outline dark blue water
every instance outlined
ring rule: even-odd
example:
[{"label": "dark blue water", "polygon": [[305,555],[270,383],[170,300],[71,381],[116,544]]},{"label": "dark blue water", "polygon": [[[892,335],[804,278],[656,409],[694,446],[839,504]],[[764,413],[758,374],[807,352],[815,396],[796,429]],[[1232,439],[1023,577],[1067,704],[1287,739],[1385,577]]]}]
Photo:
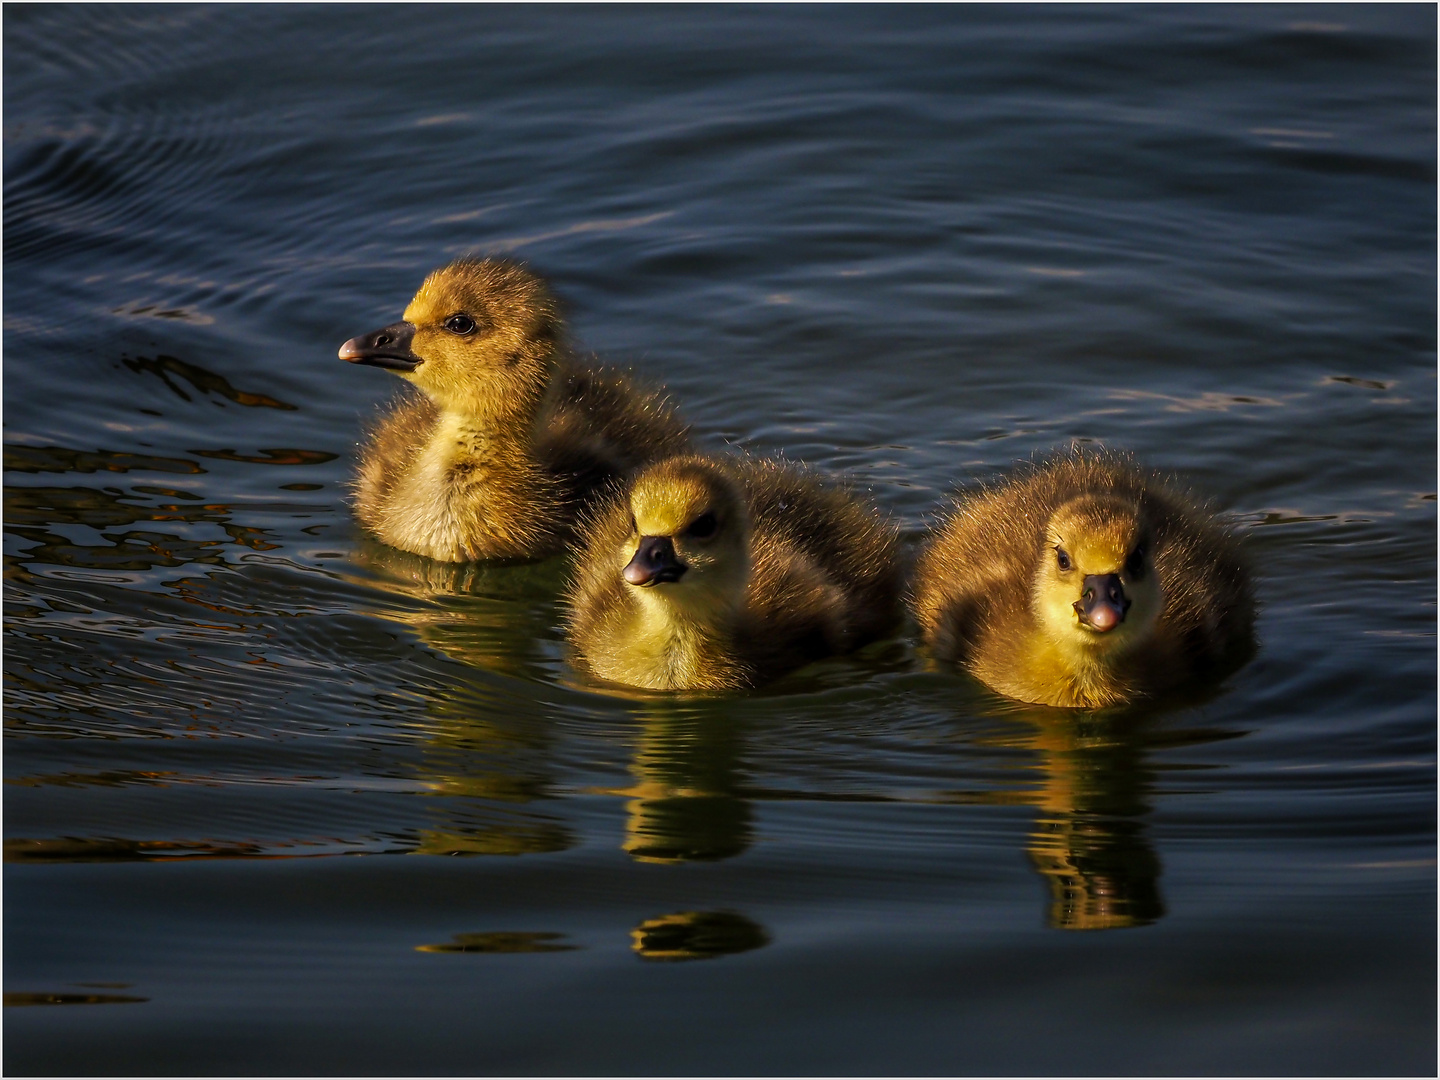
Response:
[{"label": "dark blue water", "polygon": [[[1433,1073],[1436,1065],[1436,17],[1434,8],[10,7],[4,16],[5,870],[5,1070],[14,1073]],[[1128,450],[1212,494],[1242,532],[1262,600],[1257,658],[1227,681],[1164,707],[1085,715],[1016,706],[927,661],[909,633],[742,697],[633,700],[591,692],[566,667],[555,607],[567,564],[449,569],[368,542],[344,501],[356,439],[395,380],[336,359],[340,342],[395,319],[428,269],[464,252],[513,254],[554,282],[577,344],[670,389],[706,447],[776,452],[851,476],[919,540],[949,491],[1081,438]]]}]

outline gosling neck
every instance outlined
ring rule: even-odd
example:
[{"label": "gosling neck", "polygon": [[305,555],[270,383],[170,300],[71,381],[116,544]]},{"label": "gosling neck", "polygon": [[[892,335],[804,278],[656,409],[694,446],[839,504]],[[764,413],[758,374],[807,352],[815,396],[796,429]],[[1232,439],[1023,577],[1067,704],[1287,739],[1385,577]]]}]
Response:
[{"label": "gosling neck", "polygon": [[715,688],[734,682],[731,672],[743,597],[708,592],[681,598],[657,591],[675,587],[663,584],[649,588],[632,588],[636,615],[631,634],[631,658],[636,667],[636,681],[656,689]]}]

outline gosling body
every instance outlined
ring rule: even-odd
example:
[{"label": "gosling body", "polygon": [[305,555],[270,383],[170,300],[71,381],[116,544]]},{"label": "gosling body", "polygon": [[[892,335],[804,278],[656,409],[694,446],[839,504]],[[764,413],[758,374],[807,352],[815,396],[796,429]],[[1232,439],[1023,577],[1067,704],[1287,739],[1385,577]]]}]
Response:
[{"label": "gosling body", "polygon": [[566,349],[558,306],[543,281],[515,263],[490,259],[457,261],[430,274],[405,311],[402,321],[345,342],[340,358],[394,371],[416,389],[401,396],[369,433],[360,455],[354,490],[356,514],[363,525],[388,545],[443,561],[537,558],[555,552],[569,539],[578,516],[602,492],[642,464],[689,449],[688,430],[659,394],[640,388],[620,372],[583,368]]},{"label": "gosling body", "polygon": [[825,485],[803,468],[765,460],[723,461],[688,455],[659,462],[640,472],[627,492],[595,518],[568,595],[567,631],[578,664],[603,680],[657,690],[732,690],[754,686],[823,656],[846,652],[889,631],[900,617],[900,575],[897,528],[845,491]]},{"label": "gosling body", "polygon": [[958,663],[997,692],[1022,701],[1064,707],[1105,707],[1156,695],[1205,677],[1218,677],[1247,658],[1253,648],[1254,601],[1249,577],[1236,540],[1200,505],[1120,455],[1075,452],[1044,463],[1003,484],[961,497],[918,559],[910,603],[935,658]]}]

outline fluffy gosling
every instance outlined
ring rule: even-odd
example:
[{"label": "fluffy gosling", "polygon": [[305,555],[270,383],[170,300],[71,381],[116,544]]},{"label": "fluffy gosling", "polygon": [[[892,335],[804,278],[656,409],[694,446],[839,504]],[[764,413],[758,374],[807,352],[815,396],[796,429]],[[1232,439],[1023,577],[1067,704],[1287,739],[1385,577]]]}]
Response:
[{"label": "fluffy gosling", "polygon": [[620,373],[579,367],[564,345],[558,305],[542,280],[514,262],[488,259],[458,261],[429,274],[398,322],[346,342],[338,351],[342,360],[391,370],[423,393],[402,397],[369,434],[361,453],[354,489],[357,516],[363,525],[388,545],[443,561],[538,558],[557,551],[571,535],[578,514],[608,485],[642,464],[689,449],[688,431],[660,395],[639,388]]},{"label": "fluffy gosling", "polygon": [[1254,602],[1249,577],[1235,540],[1203,508],[1122,457],[1077,451],[1054,459],[996,487],[961,497],[919,558],[912,593],[912,607],[934,656],[960,664],[995,691],[1021,701],[1064,707],[1105,707],[1157,694],[1203,677],[1220,675],[1247,657],[1253,645]]},{"label": "fluffy gosling", "polygon": [[889,631],[899,616],[898,530],[845,492],[822,484],[802,468],[764,460],[721,461],[688,455],[653,464],[637,476],[629,490],[596,518],[569,591],[567,629],[577,663],[603,680],[657,690],[731,690],[754,686],[813,660],[852,649]]}]

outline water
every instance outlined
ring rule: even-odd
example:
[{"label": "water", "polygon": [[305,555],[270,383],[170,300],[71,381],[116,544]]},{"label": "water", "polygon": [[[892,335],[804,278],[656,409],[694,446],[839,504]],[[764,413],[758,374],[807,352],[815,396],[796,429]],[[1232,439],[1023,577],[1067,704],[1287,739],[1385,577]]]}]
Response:
[{"label": "water", "polygon": [[[7,1072],[961,1072],[1432,1072],[1435,1066],[1436,24],[1434,8],[163,8],[9,7],[5,19],[5,984]],[[949,490],[1079,438],[1125,448],[1209,491],[1238,522],[1258,572],[1260,653],[1226,683],[1164,708],[1079,716],[1006,704],[957,673],[930,670],[907,635],[730,700],[597,694],[568,670],[555,621],[565,562],[448,571],[367,542],[344,503],[356,438],[395,380],[335,359],[342,340],[395,319],[426,270],[468,251],[514,253],[555,282],[577,344],[669,387],[707,446],[783,453],[853,477],[918,540]]]}]

